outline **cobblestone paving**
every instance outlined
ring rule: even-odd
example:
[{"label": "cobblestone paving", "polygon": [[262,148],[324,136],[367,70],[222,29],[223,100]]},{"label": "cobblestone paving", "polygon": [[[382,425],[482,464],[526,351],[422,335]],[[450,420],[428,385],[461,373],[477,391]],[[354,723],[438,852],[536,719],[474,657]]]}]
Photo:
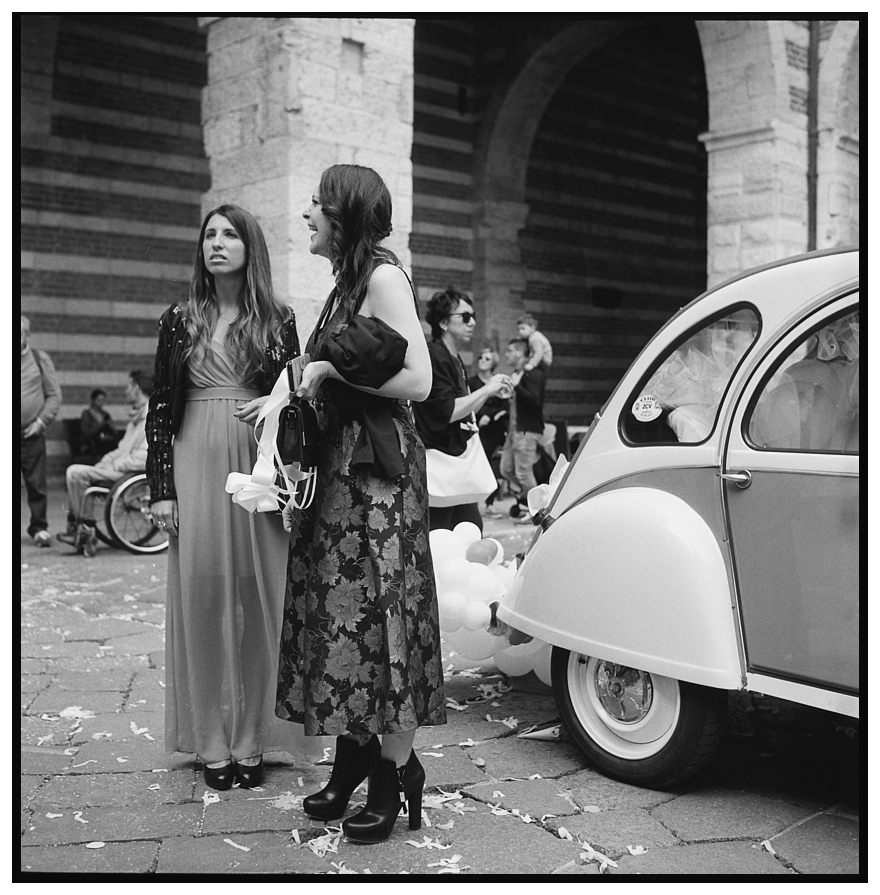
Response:
[{"label": "cobblestone paving", "polygon": [[[532,674],[507,680],[490,661],[474,662],[444,651],[448,697],[467,708],[451,712],[447,726],[420,730],[415,744],[428,779],[421,829],[412,831],[402,816],[388,842],[369,848],[344,841],[336,824],[325,826],[304,816],[301,799],[321,786],[330,772],[327,763],[297,766],[286,753],[267,755],[268,776],[261,790],[209,791],[191,757],[163,752],[165,558],[136,557],[102,546],[93,560],[73,555],[64,544],[41,550],[21,534],[21,870],[37,880],[41,874],[156,874],[158,881],[188,874],[455,874],[466,877],[505,874],[774,874],[778,875],[859,874],[861,738],[824,715],[766,699],[732,696],[728,731],[715,759],[699,779],[667,793],[642,789],[607,779],[594,770],[564,735],[554,742],[518,736],[529,727],[558,720],[551,690]],[[529,530],[504,518],[487,520],[487,534],[500,539],[509,555],[527,543]],[[50,521],[56,531],[63,517],[61,492],[53,491]],[[366,797],[359,791],[348,810],[356,810]],[[487,697],[479,685],[493,685]]]}]

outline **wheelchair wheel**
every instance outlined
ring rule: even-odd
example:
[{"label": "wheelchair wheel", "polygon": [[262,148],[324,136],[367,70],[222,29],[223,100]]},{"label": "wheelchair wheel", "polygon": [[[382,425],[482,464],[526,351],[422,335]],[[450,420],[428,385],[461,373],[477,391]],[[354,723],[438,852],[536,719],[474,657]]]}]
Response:
[{"label": "wheelchair wheel", "polygon": [[134,554],[148,554],[162,552],[168,548],[168,534],[155,525],[149,510],[150,498],[149,489],[145,473],[136,473],[120,480],[114,485],[107,497],[104,516],[106,527],[116,545]]}]

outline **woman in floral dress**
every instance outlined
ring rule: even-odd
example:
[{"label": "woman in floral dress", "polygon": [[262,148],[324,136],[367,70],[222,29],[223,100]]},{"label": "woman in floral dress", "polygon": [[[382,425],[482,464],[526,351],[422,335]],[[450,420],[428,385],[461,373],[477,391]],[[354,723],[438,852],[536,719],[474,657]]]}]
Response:
[{"label": "woman in floral dress", "polygon": [[[419,829],[424,771],[411,748],[417,727],[446,723],[436,590],[428,538],[428,511],[424,448],[416,432],[409,402],[424,400],[431,388],[431,366],[410,282],[395,256],[378,244],[391,233],[391,198],[377,172],[352,164],[327,168],[304,216],[311,230],[310,251],[332,261],[337,281],[305,350],[313,360],[304,367],[297,395],[314,399],[323,431],[315,501],[293,538],[288,571],[276,711],[279,717],[304,724],[307,736],[337,735],[336,752],[331,780],[322,791],[303,800],[305,812],[323,821],[341,817],[356,786],[371,777],[367,807],[342,823],[347,838],[365,843],[388,839],[403,802],[408,802],[410,829]],[[350,326],[355,316],[384,322],[407,341],[403,366],[378,388],[351,384],[371,380],[344,374],[325,357],[333,339]],[[367,371],[378,363],[374,352],[357,359]]]}]

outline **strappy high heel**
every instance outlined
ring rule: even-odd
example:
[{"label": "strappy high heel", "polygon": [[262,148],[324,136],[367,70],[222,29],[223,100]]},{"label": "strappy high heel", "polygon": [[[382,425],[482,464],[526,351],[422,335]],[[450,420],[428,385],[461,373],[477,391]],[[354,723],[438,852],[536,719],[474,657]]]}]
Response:
[{"label": "strappy high heel", "polygon": [[353,792],[372,772],[380,753],[380,744],[377,736],[373,735],[365,745],[361,746],[354,740],[347,737],[337,737],[333,768],[328,783],[321,791],[303,799],[303,809],[308,816],[321,820],[331,820],[341,817],[344,813]]},{"label": "strappy high heel", "polygon": [[412,751],[405,767],[398,768],[392,760],[381,758],[377,760],[370,782],[367,804],[359,813],[343,821],[342,827],[344,835],[353,842],[371,844],[379,843],[389,838],[401,809],[409,813],[409,830],[421,829],[421,813],[425,776],[424,769]]}]

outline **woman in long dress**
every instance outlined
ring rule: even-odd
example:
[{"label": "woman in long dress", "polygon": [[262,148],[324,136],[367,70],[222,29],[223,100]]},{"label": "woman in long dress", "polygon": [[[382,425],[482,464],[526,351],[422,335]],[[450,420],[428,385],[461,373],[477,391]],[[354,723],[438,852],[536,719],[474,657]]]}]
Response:
[{"label": "woman in long dress", "polygon": [[237,206],[223,205],[209,212],[202,223],[188,302],[173,305],[162,315],[147,429],[149,445],[147,468],[154,519],[170,533],[166,619],[165,750],[196,753],[203,764],[206,785],[222,790],[232,786],[253,787],[263,782],[263,752],[286,751],[297,754],[305,744],[301,729],[281,723],[274,715],[274,689],[285,579],[286,537],[279,515],[249,512],[233,503],[224,488],[228,474],[252,469],[256,452],[253,426],[261,407],[287,361],[300,354],[294,314],[273,295],[268,253],[262,231],[253,216]]},{"label": "woman in long dress", "polygon": [[[312,524],[303,524],[292,543],[279,669],[277,711],[280,717],[304,723],[306,735],[337,735],[331,780],[323,790],[303,800],[306,813],[323,821],[341,817],[356,786],[371,777],[366,808],[343,822],[344,835],[358,842],[379,842],[389,837],[404,800],[408,804],[410,829],[419,829],[425,772],[412,749],[417,727],[446,723],[436,589],[428,539],[425,453],[415,429],[409,402],[423,400],[430,390],[431,366],[410,282],[395,256],[378,244],[391,232],[391,198],[383,181],[373,169],[341,164],[326,170],[304,216],[311,230],[310,251],[333,262],[337,280],[305,352],[319,359],[304,366],[298,395],[315,399],[323,431]],[[379,388],[351,385],[330,361],[320,359],[330,340],[347,328],[355,315],[384,322],[408,341],[403,366]],[[376,462],[366,470],[355,455],[371,416],[384,412],[389,425],[384,433],[371,432]],[[368,370],[374,357],[366,355],[359,359]]]}]

